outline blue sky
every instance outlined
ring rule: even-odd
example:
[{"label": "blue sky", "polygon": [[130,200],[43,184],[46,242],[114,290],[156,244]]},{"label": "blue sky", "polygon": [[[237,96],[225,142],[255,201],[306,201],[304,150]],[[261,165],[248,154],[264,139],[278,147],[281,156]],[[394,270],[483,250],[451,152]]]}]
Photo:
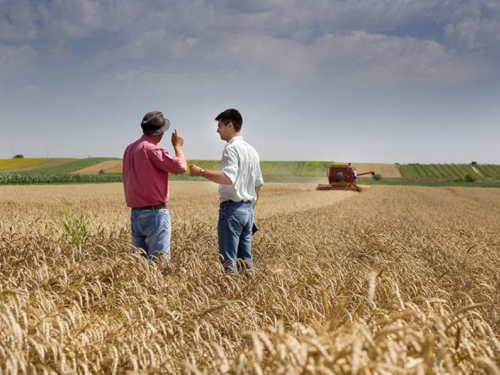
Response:
[{"label": "blue sky", "polygon": [[[125,147],[140,136],[140,121],[146,112],[160,109],[183,134],[187,158],[219,159],[224,145],[216,133],[215,115],[230,107],[238,108],[244,116],[243,136],[259,150],[262,160],[336,160],[362,162],[466,163],[472,161],[500,164],[500,2],[496,0],[310,0],[238,1],[224,0],[142,1],[120,0],[0,0],[0,159],[21,153],[27,157],[77,157],[100,156],[121,157]],[[168,137],[160,144],[172,151]]]}]

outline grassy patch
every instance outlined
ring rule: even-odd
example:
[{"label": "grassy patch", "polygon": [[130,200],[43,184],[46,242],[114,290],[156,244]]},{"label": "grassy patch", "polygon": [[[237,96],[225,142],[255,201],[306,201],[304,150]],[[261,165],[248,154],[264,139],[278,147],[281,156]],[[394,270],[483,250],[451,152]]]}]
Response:
[{"label": "grassy patch", "polygon": [[[122,176],[120,173],[116,174],[109,173],[101,174],[70,174],[38,173],[34,172],[28,173],[12,173],[7,172],[3,173],[0,173],[0,185],[13,185],[48,184],[97,183],[101,183],[122,182]],[[207,181],[203,178],[199,177],[192,177],[188,174],[178,175],[169,174],[169,180],[174,181],[183,181],[187,180],[192,181]]]},{"label": "grassy patch", "polygon": [[57,184],[80,183],[97,183],[118,182],[122,182],[122,176],[118,174],[89,175],[67,174],[31,173],[0,173],[0,185],[10,185],[49,184]]},{"label": "grassy patch", "polygon": [[[326,169],[334,162],[326,161],[261,161],[260,164],[262,173],[264,177],[271,177],[275,178],[279,176],[326,176]],[[220,160],[188,160],[188,165],[195,164],[206,169],[215,170],[220,170]]]}]

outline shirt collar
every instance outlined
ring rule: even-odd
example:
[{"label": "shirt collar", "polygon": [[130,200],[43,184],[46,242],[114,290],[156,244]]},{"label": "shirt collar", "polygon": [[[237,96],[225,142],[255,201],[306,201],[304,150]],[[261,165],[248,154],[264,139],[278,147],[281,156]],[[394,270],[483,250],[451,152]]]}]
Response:
[{"label": "shirt collar", "polygon": [[154,141],[151,136],[147,135],[148,134],[143,134],[143,136],[141,138],[142,141],[147,141],[153,144],[157,145],[157,142]]},{"label": "shirt collar", "polygon": [[229,142],[228,140],[228,144],[234,143],[232,142],[238,140],[243,140],[243,136],[240,135],[240,136],[233,137]]}]

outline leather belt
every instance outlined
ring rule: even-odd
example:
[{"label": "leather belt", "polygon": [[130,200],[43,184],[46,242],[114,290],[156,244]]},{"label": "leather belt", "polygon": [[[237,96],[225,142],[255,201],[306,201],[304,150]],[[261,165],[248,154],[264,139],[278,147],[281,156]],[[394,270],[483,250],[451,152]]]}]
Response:
[{"label": "leather belt", "polygon": [[253,202],[251,201],[241,201],[237,202],[230,200],[226,201],[220,203],[221,208],[223,206],[228,206],[232,204],[240,204],[244,203],[246,204],[250,204]]},{"label": "leather belt", "polygon": [[161,203],[159,204],[150,206],[140,207],[133,207],[132,210],[151,210],[160,209],[164,209],[168,208],[168,204],[166,203]]}]

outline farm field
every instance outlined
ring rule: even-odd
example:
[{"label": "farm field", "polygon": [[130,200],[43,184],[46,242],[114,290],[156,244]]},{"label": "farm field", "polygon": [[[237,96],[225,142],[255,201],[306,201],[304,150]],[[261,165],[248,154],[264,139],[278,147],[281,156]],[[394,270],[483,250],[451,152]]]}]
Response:
[{"label": "farm field", "polygon": [[[43,184],[54,183],[98,183],[121,181],[122,163],[121,159],[115,158],[86,158],[84,159],[0,159],[0,185],[38,183]],[[373,181],[371,175],[360,176],[360,181],[368,184],[383,185],[446,186],[500,187],[500,165],[479,164],[472,166],[468,164],[401,164],[379,163],[362,163],[352,162],[359,173],[373,171],[383,177],[381,181]],[[326,183],[326,168],[334,162],[328,161],[261,161],[261,170],[267,182],[306,183]],[[196,164],[207,169],[219,169],[221,163],[217,160],[188,160],[188,164]],[[30,166],[19,168],[13,168],[14,163],[21,163],[17,160],[22,160]],[[191,180],[190,176],[171,176],[171,180]],[[473,184],[467,183],[466,174],[477,180]],[[74,177],[69,175],[95,176],[94,178]],[[12,173],[8,177],[3,173]]]},{"label": "farm field", "polygon": [[52,159],[46,158],[14,158],[10,159],[0,159],[0,171],[13,170],[35,166],[42,164]]},{"label": "farm field", "polygon": [[173,181],[170,209],[173,223],[172,262],[148,264],[130,249],[129,211],[124,205],[122,184],[54,186],[0,186],[0,340],[0,374],[63,373],[207,373],[254,374],[353,373],[365,374],[448,373],[498,373],[500,353],[500,232],[500,189],[485,189],[370,186],[362,193],[314,190],[313,184],[265,184],[255,213],[261,231],[254,236],[255,277],[249,279],[222,275],[217,257],[216,221],[217,213],[217,186],[212,183]]},{"label": "farm field", "polygon": [[[307,161],[261,161],[261,170],[264,176],[302,176],[306,177],[326,175],[326,167],[333,162]],[[195,164],[207,169],[213,169],[217,170],[220,169],[220,160],[202,160],[194,159],[192,160],[188,160],[188,164]],[[109,173],[122,173],[121,163],[116,165],[113,169],[109,169]],[[98,173],[99,169],[93,172]],[[94,167],[97,169],[98,165]],[[79,171],[75,173],[81,173]]]},{"label": "farm field", "polygon": [[[401,178],[401,174],[396,164],[372,163],[359,163],[355,162],[351,164],[356,168],[358,173],[372,171],[376,173],[381,174],[385,178]],[[367,177],[371,177],[369,174]]]},{"label": "farm field", "polygon": [[83,159],[65,159],[68,161],[64,163],[56,163],[52,165],[45,167],[42,163],[39,169],[33,169],[25,173],[50,174],[66,174],[74,172],[97,164],[103,162],[111,160],[120,160],[115,158],[87,158]]},{"label": "farm field", "polygon": [[122,165],[122,161],[118,159],[119,160],[109,160],[95,164],[91,166],[71,172],[73,174],[99,174],[101,170],[107,173],[112,172],[116,169],[121,174]]},{"label": "farm field", "polygon": [[470,164],[400,164],[399,168],[402,177],[406,178],[417,179],[458,179],[462,178],[467,174],[471,174],[475,175],[482,180],[500,180],[500,165],[495,165],[479,164],[475,166],[471,166]]},{"label": "farm field", "polygon": [[25,167],[13,169],[9,169],[8,172],[25,172],[34,171],[42,169],[49,168],[58,167],[62,165],[73,161],[77,159],[67,158],[55,158],[53,159],[48,159],[42,163],[31,164],[31,165]]}]

